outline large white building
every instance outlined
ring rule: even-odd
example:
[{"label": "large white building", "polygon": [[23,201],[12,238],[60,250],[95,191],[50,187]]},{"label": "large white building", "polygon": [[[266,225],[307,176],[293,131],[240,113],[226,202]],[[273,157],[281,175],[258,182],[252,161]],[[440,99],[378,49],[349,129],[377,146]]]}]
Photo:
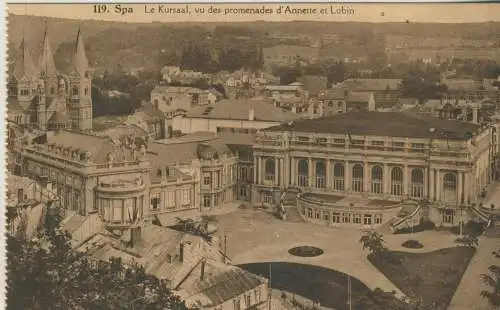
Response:
[{"label": "large white building", "polygon": [[[435,221],[444,224],[456,224],[457,220],[453,215],[460,206],[473,204],[494,176],[494,159],[496,155],[496,128],[451,120],[441,120],[433,117],[391,112],[352,112],[318,119],[301,120],[269,128],[258,133],[254,150],[254,181],[255,187],[253,200],[257,203],[277,204],[275,192],[294,189],[309,195],[317,194],[331,196],[318,198],[316,202],[307,201],[326,212],[330,221],[342,208],[359,207],[358,212],[364,213],[371,206],[380,205],[381,210],[385,210],[396,201],[415,200],[430,200],[441,215]],[[344,197],[358,197],[357,202],[347,199],[342,206],[337,205]],[[383,224],[386,218],[379,221],[370,220],[365,223]],[[374,200],[380,201],[375,205]]]}]

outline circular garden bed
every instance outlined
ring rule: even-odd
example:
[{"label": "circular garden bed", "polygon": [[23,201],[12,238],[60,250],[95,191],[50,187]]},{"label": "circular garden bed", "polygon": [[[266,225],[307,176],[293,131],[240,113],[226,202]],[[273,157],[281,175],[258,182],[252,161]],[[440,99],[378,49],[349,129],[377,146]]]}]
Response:
[{"label": "circular garden bed", "polygon": [[311,246],[300,246],[292,248],[288,251],[291,255],[295,256],[304,257],[315,257],[323,254],[324,252],[323,250],[317,247]]},{"label": "circular garden bed", "polygon": [[424,247],[423,244],[416,240],[408,240],[402,243],[402,245],[403,247],[413,249],[420,249]]}]

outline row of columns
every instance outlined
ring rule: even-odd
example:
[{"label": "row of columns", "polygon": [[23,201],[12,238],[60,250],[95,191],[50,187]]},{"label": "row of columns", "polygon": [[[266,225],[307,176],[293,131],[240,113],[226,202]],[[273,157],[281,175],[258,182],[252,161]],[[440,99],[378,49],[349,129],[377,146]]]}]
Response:
[{"label": "row of columns", "polygon": [[[423,172],[423,197],[427,197],[432,201],[436,200],[438,201],[446,199],[450,202],[466,203],[472,198],[471,195],[469,175],[462,171],[455,172],[456,180],[455,184],[456,190],[456,196],[454,200],[449,197],[445,197],[444,188],[444,170],[433,168],[422,167]],[[272,185],[281,187],[292,186],[297,186],[298,168],[299,161],[305,158],[290,158],[286,157],[274,157],[275,163],[275,178]],[[254,163],[258,166],[254,171],[254,184],[264,184],[265,162],[266,157],[254,157]],[[352,173],[353,163],[344,159],[344,190],[352,190]],[[408,165],[403,165],[402,195],[410,195],[411,171]],[[383,164],[383,185],[382,192],[385,194],[391,194],[390,169],[389,164]],[[363,161],[363,185],[362,192],[371,192],[370,184],[371,178],[370,169],[365,169],[369,166],[367,161]],[[331,160],[325,160],[326,171],[325,180],[325,188],[334,188],[333,179],[333,166]],[[307,158],[308,166],[308,173],[307,177],[308,181],[307,187],[315,187],[316,180],[314,170],[315,167],[313,158]]]}]

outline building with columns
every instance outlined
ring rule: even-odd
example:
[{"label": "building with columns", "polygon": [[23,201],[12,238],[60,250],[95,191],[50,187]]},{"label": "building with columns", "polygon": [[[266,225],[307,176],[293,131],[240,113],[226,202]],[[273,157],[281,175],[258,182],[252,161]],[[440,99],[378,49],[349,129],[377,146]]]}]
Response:
[{"label": "building with columns", "polygon": [[[438,214],[449,214],[448,209],[454,210],[460,206],[472,204],[491,181],[494,173],[494,159],[496,155],[496,131],[494,127],[451,120],[441,120],[433,117],[395,112],[352,112],[316,119],[300,120],[265,129],[258,133],[254,147],[254,187],[252,200],[257,204],[277,204],[277,192],[297,190],[303,193],[335,196],[336,206],[340,203],[342,197],[359,197],[355,205],[359,210],[372,205],[375,199],[382,205],[394,205],[394,201],[417,200],[429,200],[440,210]],[[436,221],[453,225],[455,218],[445,218]],[[351,208],[354,204],[346,201],[344,207]]]}]

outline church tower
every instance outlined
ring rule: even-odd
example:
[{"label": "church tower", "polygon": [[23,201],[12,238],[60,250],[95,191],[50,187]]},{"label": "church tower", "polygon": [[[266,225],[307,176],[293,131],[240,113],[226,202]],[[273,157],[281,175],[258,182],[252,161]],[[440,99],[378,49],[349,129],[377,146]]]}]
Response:
[{"label": "church tower", "polygon": [[37,85],[38,81],[37,72],[31,56],[25,44],[24,35],[17,55],[14,61],[12,74],[9,75],[8,86],[8,97],[17,100],[22,107],[26,109],[37,94]]},{"label": "church tower", "polygon": [[38,99],[36,107],[37,123],[37,127],[41,130],[47,130],[47,103],[49,103],[57,96],[58,80],[58,72],[55,66],[54,59],[50,44],[47,27],[45,31],[42,43],[42,51],[40,59],[40,65],[39,69],[40,75],[40,81],[38,85],[39,101]]},{"label": "church tower", "polygon": [[92,130],[92,106],[91,89],[92,73],[89,66],[84,46],[83,38],[79,28],[77,35],[74,54],[70,69],[69,82],[69,91],[70,113],[74,128],[82,131]]}]

